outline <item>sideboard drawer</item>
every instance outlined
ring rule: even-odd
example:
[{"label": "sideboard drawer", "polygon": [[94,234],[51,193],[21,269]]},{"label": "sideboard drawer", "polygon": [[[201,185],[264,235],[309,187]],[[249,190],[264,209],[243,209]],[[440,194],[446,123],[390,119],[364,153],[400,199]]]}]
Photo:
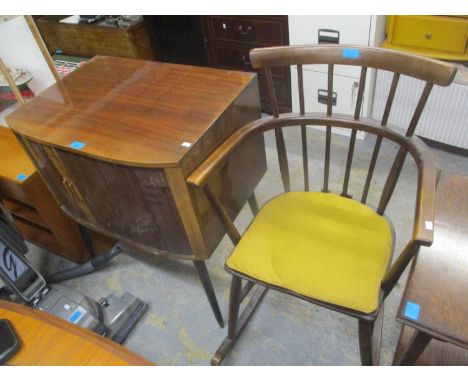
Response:
[{"label": "sideboard drawer", "polygon": [[468,20],[463,18],[434,16],[394,16],[393,27],[390,33],[392,33],[392,43],[396,45],[400,45],[417,47],[447,51],[448,52],[463,54],[465,52],[468,33]]},{"label": "sideboard drawer", "polygon": [[222,42],[236,42],[253,44],[258,45],[282,45],[284,40],[283,22],[281,22],[238,17],[214,16],[210,18],[210,21],[214,40]]},{"label": "sideboard drawer", "polygon": [[[221,46],[215,46],[213,50],[213,58],[216,65],[218,67],[229,69],[248,71],[256,71],[252,67],[250,61],[250,47],[244,47],[219,45]],[[289,68],[271,68],[273,77],[287,78],[288,74]]]}]

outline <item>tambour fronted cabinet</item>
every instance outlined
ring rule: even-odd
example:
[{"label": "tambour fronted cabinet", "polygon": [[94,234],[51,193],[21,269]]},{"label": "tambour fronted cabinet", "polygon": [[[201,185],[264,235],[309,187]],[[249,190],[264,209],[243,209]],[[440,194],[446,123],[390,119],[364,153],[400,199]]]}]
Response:
[{"label": "tambour fronted cabinet", "polygon": [[[224,228],[203,193],[187,185],[186,179],[200,163],[236,130],[247,123],[260,117],[260,106],[257,77],[251,73],[128,59],[97,56],[88,63],[39,95],[29,103],[8,116],[7,120],[64,210],[79,223],[117,239],[124,248],[130,251],[164,255],[194,261],[220,325],[222,320],[203,260],[208,259],[225,233]],[[263,136],[243,146],[221,170],[212,186],[229,207],[228,213],[234,217],[251,196],[255,187],[266,170],[266,165]]]}]

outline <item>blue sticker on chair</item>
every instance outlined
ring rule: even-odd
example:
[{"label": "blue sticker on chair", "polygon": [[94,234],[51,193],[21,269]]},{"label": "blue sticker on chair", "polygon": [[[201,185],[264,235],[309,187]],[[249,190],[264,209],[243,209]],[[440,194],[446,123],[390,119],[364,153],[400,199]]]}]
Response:
[{"label": "blue sticker on chair", "polygon": [[342,57],[346,59],[358,59],[360,55],[360,53],[359,49],[355,48],[344,48],[342,53]]},{"label": "blue sticker on chair", "polygon": [[77,150],[80,150],[85,147],[85,143],[83,142],[78,141],[74,141],[68,146],[70,147]]},{"label": "blue sticker on chair", "polygon": [[418,320],[420,312],[420,305],[410,301],[407,301],[404,311],[404,315],[408,318],[412,319],[413,320]]},{"label": "blue sticker on chair", "polygon": [[26,179],[27,179],[28,176],[22,173],[21,173],[17,175],[16,178],[17,180],[24,181]]}]

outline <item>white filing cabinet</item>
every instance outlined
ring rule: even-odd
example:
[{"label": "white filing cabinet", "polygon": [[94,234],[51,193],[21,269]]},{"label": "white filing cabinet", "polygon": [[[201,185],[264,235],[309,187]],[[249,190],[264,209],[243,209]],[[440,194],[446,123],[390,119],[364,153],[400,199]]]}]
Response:
[{"label": "white filing cabinet", "polygon": [[[370,46],[379,46],[385,38],[385,16],[378,16],[365,15],[361,16],[288,16],[290,45],[298,45],[324,43],[337,43]],[[360,67],[334,65],[333,91],[336,95],[336,106],[332,109],[337,113],[354,114],[355,105],[359,86]],[[327,79],[327,65],[304,65],[304,95],[306,112],[326,111]],[[367,75],[366,86],[364,94],[362,115],[369,116],[371,112],[373,94],[375,83],[375,70],[369,69]],[[299,105],[297,71],[295,65],[291,70],[292,107],[294,112],[299,112]],[[362,140],[365,136],[362,131],[356,136]],[[332,132],[343,133],[342,129],[334,128]],[[318,97],[321,93],[325,98]]]}]

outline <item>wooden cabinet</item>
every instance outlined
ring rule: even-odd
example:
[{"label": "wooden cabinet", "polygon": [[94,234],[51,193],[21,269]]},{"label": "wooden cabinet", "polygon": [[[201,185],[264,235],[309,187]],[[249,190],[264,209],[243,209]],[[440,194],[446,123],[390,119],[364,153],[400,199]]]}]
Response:
[{"label": "wooden cabinet", "polygon": [[393,49],[406,51],[435,58],[456,61],[468,61],[468,16],[404,16],[389,16],[387,22],[387,38],[382,46]]},{"label": "wooden cabinet", "polygon": [[[216,70],[209,68],[98,56],[36,97],[29,103],[7,117],[8,123],[17,134],[61,206],[77,221],[90,228],[119,240],[129,249],[193,260],[208,259],[225,233],[224,227],[201,190],[189,187],[185,180],[203,160],[240,127],[260,117],[259,93],[256,75],[237,71]],[[230,216],[236,216],[266,171],[266,163],[263,134],[239,147],[210,185],[228,208]]]},{"label": "wooden cabinet", "polygon": [[74,24],[59,22],[68,16],[45,16],[36,20],[36,24],[48,49],[52,53],[60,49],[64,54],[79,56],[90,57],[97,55],[103,55],[144,59],[153,59],[153,54],[149,37],[142,19],[126,28],[106,26],[102,21],[95,24]]},{"label": "wooden cabinet", "polygon": [[[209,64],[213,67],[246,71],[255,71],[250,64],[249,53],[252,48],[285,45],[289,45],[289,37],[287,16],[204,16],[203,20],[209,60]],[[279,69],[273,71],[274,86],[277,93],[279,108],[280,112],[291,112],[291,79],[289,70]],[[262,110],[271,114],[265,77],[260,72],[258,77]]]},{"label": "wooden cabinet", "polygon": [[[0,198],[3,204],[12,215],[14,223],[25,239],[45,249],[75,262],[84,262],[90,258],[76,223],[66,216],[55,201],[53,196],[41,178],[25,152],[10,129],[0,127]],[[106,251],[113,245],[114,241],[94,232],[91,232],[95,250],[98,254]]]}]

